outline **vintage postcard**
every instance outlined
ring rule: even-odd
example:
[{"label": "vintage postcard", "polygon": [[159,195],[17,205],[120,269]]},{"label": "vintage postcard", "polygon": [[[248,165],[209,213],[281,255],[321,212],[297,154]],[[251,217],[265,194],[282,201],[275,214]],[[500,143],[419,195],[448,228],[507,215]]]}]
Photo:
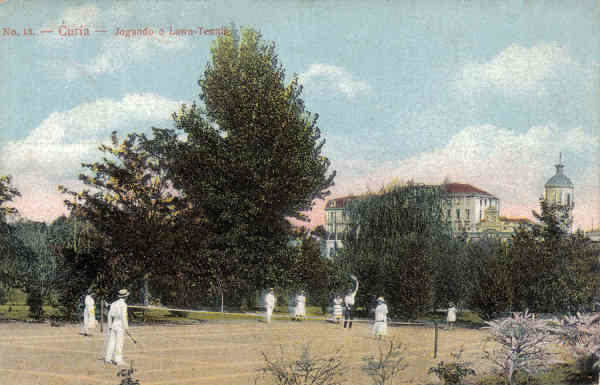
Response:
[{"label": "vintage postcard", "polygon": [[[0,384],[209,384],[302,383],[299,378],[312,370],[297,363],[322,366],[322,383],[382,384],[393,375],[395,383],[448,383],[439,361],[455,361],[468,368],[463,377],[478,381],[498,369],[513,380],[501,360],[482,353],[491,346],[511,350],[498,341],[505,328],[485,323],[515,311],[557,316],[594,310],[600,291],[597,270],[600,236],[600,7],[599,1],[194,1],[190,0],[74,1],[0,0],[0,330]],[[540,334],[536,317],[523,312],[518,320]],[[378,373],[377,356],[392,351]],[[521,361],[511,366],[517,374],[530,368]]]}]

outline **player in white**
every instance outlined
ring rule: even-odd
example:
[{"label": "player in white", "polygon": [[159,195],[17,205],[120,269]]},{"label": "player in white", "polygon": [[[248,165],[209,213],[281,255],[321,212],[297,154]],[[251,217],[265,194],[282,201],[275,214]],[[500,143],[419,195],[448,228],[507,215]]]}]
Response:
[{"label": "player in white", "polygon": [[270,288],[264,299],[265,303],[266,311],[266,322],[270,324],[272,315],[275,305],[276,301],[273,288]]},{"label": "player in white", "polygon": [[124,334],[127,332],[128,326],[127,305],[125,300],[129,295],[128,289],[123,289],[118,292],[118,299],[110,305],[110,308],[108,314],[108,343],[106,347],[105,358],[105,363],[112,363],[116,365],[124,365],[123,356],[123,352]]},{"label": "player in white", "polygon": [[353,309],[355,304],[355,297],[357,293],[359,285],[357,278],[353,275],[350,275],[350,278],[355,281],[355,286],[354,290],[350,289],[347,294],[344,298],[345,311],[344,312],[344,329],[348,325],[348,329],[352,328],[353,313]]},{"label": "player in white", "polygon": [[83,314],[83,333],[85,336],[89,336],[89,329],[92,329],[96,327],[95,310],[95,304],[94,300],[92,296],[92,290],[88,288],[87,294],[84,301],[85,302],[85,306]]},{"label": "player in white", "polygon": [[343,300],[340,294],[335,294],[335,296],[333,300],[333,318],[336,323],[339,323],[340,321],[343,317],[344,310],[343,309]]},{"label": "player in white", "polygon": [[306,317],[306,298],[304,290],[301,290],[299,294],[297,295],[296,296],[295,301],[296,303],[294,315],[294,319],[300,321],[301,319]]},{"label": "player in white", "polygon": [[451,328],[452,330],[457,318],[457,309],[453,303],[451,302],[447,311],[447,327],[450,331]]},{"label": "player in white", "polygon": [[375,321],[373,329],[374,336],[381,339],[387,334],[387,320],[388,308],[385,302],[383,297],[379,297],[377,300],[378,305],[375,310]]}]

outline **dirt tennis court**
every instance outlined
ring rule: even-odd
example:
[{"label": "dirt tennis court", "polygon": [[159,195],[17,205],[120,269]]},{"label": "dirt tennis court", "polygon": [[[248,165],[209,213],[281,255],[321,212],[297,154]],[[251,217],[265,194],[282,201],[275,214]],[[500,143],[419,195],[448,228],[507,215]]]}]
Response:
[{"label": "dirt tennis court", "polygon": [[[381,343],[371,336],[371,324],[355,323],[351,331],[343,329],[341,325],[319,321],[292,322],[288,321],[274,321],[270,324],[254,321],[209,321],[200,324],[181,326],[132,326],[129,330],[138,343],[134,345],[128,338],[125,343],[124,356],[126,363],[132,361],[137,372],[133,375],[144,385],[194,384],[198,385],[255,384],[258,369],[264,366],[261,351],[273,358],[278,357],[282,346],[288,358],[297,358],[303,344],[310,344],[312,352],[322,355],[328,355],[343,347],[342,355],[349,372],[347,384],[370,384],[369,380],[361,370],[361,357],[376,353]],[[104,364],[102,358],[104,339],[98,328],[91,338],[80,335],[78,325],[55,327],[46,324],[0,323],[0,383],[20,385],[86,384],[119,384],[121,379],[115,375],[120,367]],[[434,328],[419,326],[389,327],[388,337],[403,343],[407,349],[405,356],[408,366],[397,383],[413,384],[436,383],[435,377],[427,375],[427,370],[441,360],[448,361],[452,352],[464,347],[463,359],[473,363],[476,370],[490,367],[481,357],[482,343],[488,333],[484,330],[459,329],[448,331],[439,329],[438,358],[433,358]],[[269,383],[261,380],[257,383]]]}]

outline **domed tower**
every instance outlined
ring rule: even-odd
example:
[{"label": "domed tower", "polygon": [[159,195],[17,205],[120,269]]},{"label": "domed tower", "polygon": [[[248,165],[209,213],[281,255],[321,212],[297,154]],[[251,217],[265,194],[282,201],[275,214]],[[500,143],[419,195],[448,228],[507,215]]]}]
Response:
[{"label": "domed tower", "polygon": [[545,191],[544,198],[546,202],[562,206],[570,209],[572,217],[572,210],[574,207],[574,187],[571,181],[563,172],[564,166],[562,163],[562,154],[559,154],[559,163],[555,165],[556,169],[556,174],[547,181],[545,185]]}]

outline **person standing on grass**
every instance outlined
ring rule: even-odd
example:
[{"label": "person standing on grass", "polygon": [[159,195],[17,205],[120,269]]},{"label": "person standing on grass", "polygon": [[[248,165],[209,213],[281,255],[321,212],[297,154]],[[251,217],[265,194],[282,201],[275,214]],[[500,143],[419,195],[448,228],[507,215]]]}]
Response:
[{"label": "person standing on grass", "polygon": [[336,293],[334,298],[333,301],[333,317],[336,324],[339,323],[343,316],[344,312],[343,304],[343,300],[340,294]]},{"label": "person standing on grass", "polygon": [[96,327],[95,310],[95,304],[94,300],[92,296],[92,290],[88,288],[87,294],[84,300],[85,305],[83,313],[83,335],[89,336],[89,329],[92,329]]},{"label": "person standing on grass", "polygon": [[295,302],[295,306],[294,319],[298,321],[302,320],[301,319],[306,317],[306,299],[304,290],[301,290],[299,294],[296,295]]},{"label": "person standing on grass", "polygon": [[383,297],[379,297],[377,300],[377,306],[375,310],[375,321],[373,331],[376,338],[382,339],[387,333],[387,320],[388,308],[385,302]]},{"label": "person standing on grass", "polygon": [[355,304],[355,297],[357,293],[359,285],[357,278],[353,275],[350,275],[350,277],[355,283],[354,290],[350,289],[344,298],[345,311],[344,312],[344,328],[348,327],[349,329],[352,328],[353,313],[353,309]]},{"label": "person standing on grass", "polygon": [[447,327],[449,330],[452,329],[457,318],[457,309],[454,304],[454,303],[451,302],[447,311]]},{"label": "person standing on grass", "polygon": [[270,324],[272,315],[275,305],[276,302],[273,288],[270,288],[268,292],[265,297],[266,317],[266,322]]},{"label": "person standing on grass", "polygon": [[118,292],[118,299],[110,305],[110,308],[108,314],[108,342],[105,354],[105,363],[112,363],[116,365],[124,365],[123,354],[124,335],[128,328],[127,305],[125,300],[129,295],[128,289],[123,289]]}]

